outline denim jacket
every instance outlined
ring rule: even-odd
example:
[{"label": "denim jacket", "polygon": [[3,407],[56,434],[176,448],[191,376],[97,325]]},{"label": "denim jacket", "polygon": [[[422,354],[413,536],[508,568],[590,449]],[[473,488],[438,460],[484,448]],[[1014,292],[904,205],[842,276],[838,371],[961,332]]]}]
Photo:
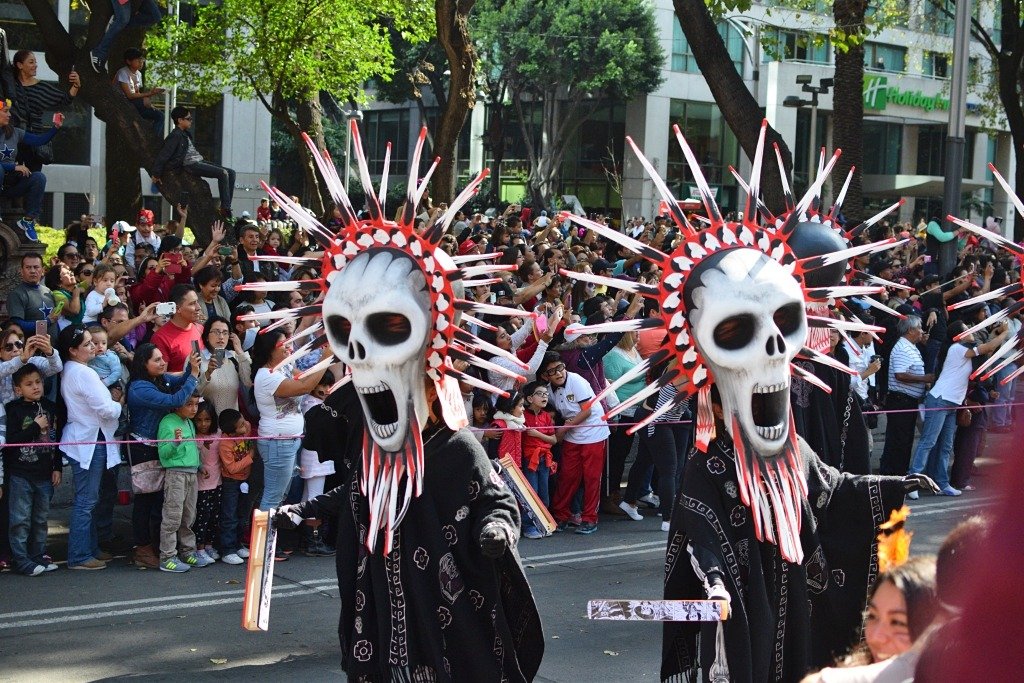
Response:
[{"label": "denim jacket", "polygon": [[166,414],[183,405],[198,387],[198,379],[186,370],[185,374],[177,375],[165,374],[164,378],[173,393],[166,393],[149,380],[134,380],[129,384],[127,394],[127,403],[130,413],[129,432],[142,440],[156,440],[160,421]]}]

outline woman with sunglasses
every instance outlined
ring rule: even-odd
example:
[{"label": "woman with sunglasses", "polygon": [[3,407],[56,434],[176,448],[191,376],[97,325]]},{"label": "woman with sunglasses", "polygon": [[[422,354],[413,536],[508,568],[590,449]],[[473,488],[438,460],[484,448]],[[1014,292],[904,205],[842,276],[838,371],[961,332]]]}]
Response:
[{"label": "woman with sunglasses", "polygon": [[61,383],[61,395],[68,410],[67,422],[62,432],[60,449],[71,463],[74,489],[74,500],[70,523],[68,555],[69,569],[104,570],[109,555],[99,549],[94,513],[98,500],[101,481],[105,470],[121,464],[120,448],[114,441],[121,410],[121,391],[118,387],[106,388],[95,371],[87,365],[96,356],[96,346],[87,330],[78,324],[63,329],[58,336],[58,347],[64,366]]},{"label": "woman with sunglasses", "polygon": [[61,115],[55,115],[52,129],[43,134],[31,133],[11,125],[11,100],[0,100],[0,149],[5,150],[0,162],[5,175],[3,186],[0,190],[0,197],[5,198],[25,197],[25,215],[16,224],[32,242],[38,241],[38,236],[35,230],[35,220],[41,213],[46,184],[46,176],[39,171],[33,171],[23,164],[12,161],[18,158],[19,147],[37,147],[47,144],[56,134],[62,123]]},{"label": "woman with sunglasses", "polygon": [[23,333],[19,327],[10,327],[3,335],[0,347],[0,403],[6,403],[15,399],[12,383],[12,374],[29,362],[38,367],[44,378],[59,374],[63,367],[60,357],[54,352],[48,335],[34,335],[26,341]]}]

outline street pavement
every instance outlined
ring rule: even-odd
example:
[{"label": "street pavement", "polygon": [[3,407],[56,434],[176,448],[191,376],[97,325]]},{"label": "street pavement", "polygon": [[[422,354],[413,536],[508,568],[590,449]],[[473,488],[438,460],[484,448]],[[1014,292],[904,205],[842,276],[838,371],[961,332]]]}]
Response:
[{"label": "street pavement", "polygon": [[[99,572],[58,571],[33,578],[6,573],[0,576],[0,681],[177,681],[242,681],[257,677],[275,681],[314,681],[341,678],[337,637],[338,597],[333,558],[311,558],[298,555],[276,567],[269,633],[249,633],[240,628],[244,566],[217,565],[182,575],[135,569],[121,557]],[[538,541],[523,540],[520,549],[544,622],[546,651],[538,681],[657,681],[662,633],[658,624],[588,621],[585,616],[586,601],[593,598],[661,598],[665,537],[658,517],[651,512],[642,523],[620,517],[602,517],[599,531],[591,537],[562,533]],[[996,476],[977,477],[979,490],[954,499],[925,496],[913,503],[909,527],[914,533],[913,554],[934,553],[947,532],[959,521],[993,503]],[[54,545],[59,549],[67,530],[57,514],[53,525]],[[125,526],[124,508],[119,508],[119,527]]]}]

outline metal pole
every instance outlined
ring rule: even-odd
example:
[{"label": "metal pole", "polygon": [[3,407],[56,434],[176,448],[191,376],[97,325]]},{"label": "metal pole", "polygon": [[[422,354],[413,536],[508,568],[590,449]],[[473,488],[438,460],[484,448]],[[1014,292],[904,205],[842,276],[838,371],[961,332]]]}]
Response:
[{"label": "metal pole", "polygon": [[347,196],[349,187],[350,165],[351,141],[351,133],[349,112],[344,112],[345,124],[345,150],[344,159],[345,169],[343,185]]},{"label": "metal pole", "polygon": [[816,136],[817,116],[818,96],[816,91],[812,96],[810,115],[810,126],[808,150],[808,163],[807,170],[808,176],[807,187],[809,188],[815,179],[816,173],[816,160],[818,154],[816,148]]},{"label": "metal pole", "polygon": [[[945,152],[945,174],[943,190],[943,213],[941,222],[945,232],[955,232],[954,226],[945,219],[946,215],[959,215],[960,209],[965,143],[966,88],[969,62],[969,37],[971,10],[971,0],[959,0],[956,5],[953,47],[953,65],[950,88],[949,126]],[[957,239],[938,244],[939,276],[947,276],[956,265],[957,253]]]}]

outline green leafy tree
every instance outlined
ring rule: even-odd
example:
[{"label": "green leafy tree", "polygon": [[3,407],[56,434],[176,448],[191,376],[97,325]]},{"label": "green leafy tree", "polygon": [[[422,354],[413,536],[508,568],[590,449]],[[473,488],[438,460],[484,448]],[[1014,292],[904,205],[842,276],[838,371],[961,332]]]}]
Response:
[{"label": "green leafy tree", "polygon": [[223,0],[216,4],[188,0],[194,20],[186,23],[169,20],[158,30],[151,31],[147,41],[151,68],[158,78],[195,92],[198,97],[214,98],[228,92],[242,99],[257,98],[300,148],[305,181],[304,201],[321,214],[325,203],[311,156],[300,139],[306,131],[322,149],[325,145],[319,96],[325,90],[339,99],[357,102],[365,100],[364,84],[371,79],[389,80],[394,60],[388,31],[394,29],[413,41],[428,37],[433,27],[427,0]]},{"label": "green leafy tree", "polygon": [[[508,87],[526,148],[530,171],[527,183],[531,201],[537,207],[549,206],[558,188],[560,170],[568,143],[582,124],[598,110],[615,101],[625,101],[652,91],[662,82],[661,69],[664,59],[651,5],[644,0],[482,0],[477,4],[478,18],[477,42],[494,47],[492,68],[505,69]],[[539,127],[532,126],[531,113],[535,108],[540,110]]]}]

